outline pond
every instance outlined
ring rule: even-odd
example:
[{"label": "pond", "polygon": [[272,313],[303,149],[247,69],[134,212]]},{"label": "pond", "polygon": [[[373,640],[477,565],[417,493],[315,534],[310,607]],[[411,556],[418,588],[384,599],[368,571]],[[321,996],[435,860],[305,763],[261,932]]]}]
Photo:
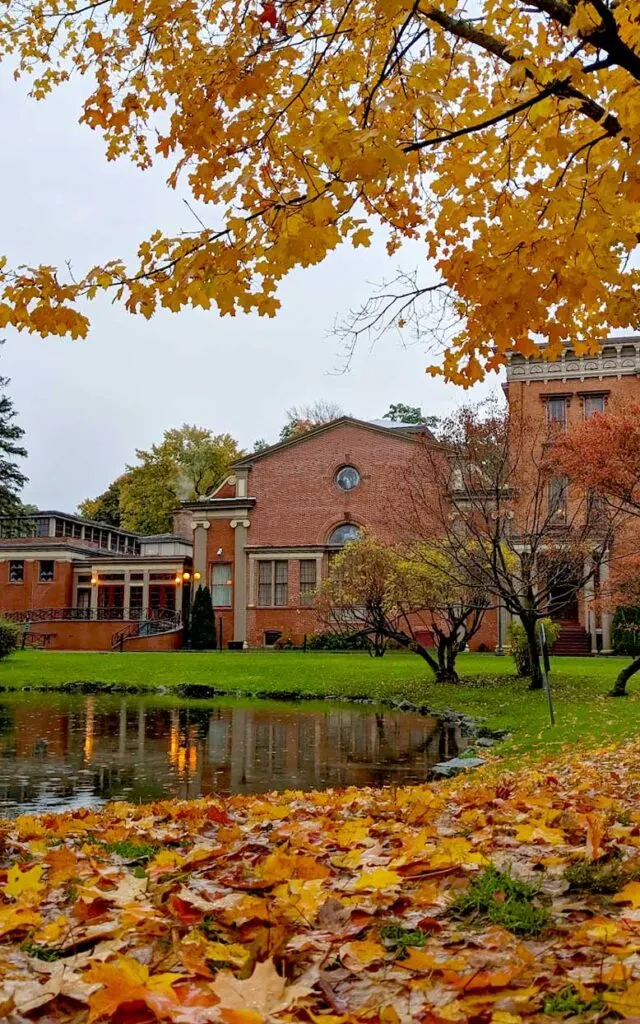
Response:
[{"label": "pond", "polygon": [[230,699],[186,701],[168,696],[86,696],[51,693],[0,694],[0,817],[78,807],[96,807],[109,800],[122,799],[139,802],[171,797],[192,798],[210,794],[255,793],[273,790],[400,784],[424,781],[433,764],[455,756],[472,742],[458,728],[435,717],[377,707],[316,702],[297,704],[256,700],[244,703]]}]

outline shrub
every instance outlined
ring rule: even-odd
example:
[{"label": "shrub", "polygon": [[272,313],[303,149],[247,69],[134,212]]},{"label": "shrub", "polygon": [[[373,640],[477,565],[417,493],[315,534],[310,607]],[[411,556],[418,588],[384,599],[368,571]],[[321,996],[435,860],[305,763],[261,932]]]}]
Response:
[{"label": "shrub", "polygon": [[[513,619],[509,627],[509,635],[511,646],[511,651],[516,665],[517,675],[521,677],[527,677],[531,675],[531,668],[528,642],[525,630],[521,622]],[[560,625],[549,618],[543,618],[540,623],[544,626],[549,649],[558,638],[561,630]]]},{"label": "shrub", "polygon": [[618,607],[613,618],[612,633],[612,647],[615,654],[636,657],[640,655],[640,607]]},{"label": "shrub", "polygon": [[16,650],[19,644],[20,629],[17,625],[0,619],[0,659],[6,657]]},{"label": "shrub", "polygon": [[370,643],[366,636],[359,634],[342,634],[329,632],[315,634],[307,639],[307,647],[309,650],[326,651],[368,651],[370,647]]},{"label": "shrub", "polygon": [[189,638],[192,648],[204,650],[215,649],[217,645],[216,631],[210,591],[208,587],[200,585],[196,592],[191,612],[191,618],[189,628]]}]

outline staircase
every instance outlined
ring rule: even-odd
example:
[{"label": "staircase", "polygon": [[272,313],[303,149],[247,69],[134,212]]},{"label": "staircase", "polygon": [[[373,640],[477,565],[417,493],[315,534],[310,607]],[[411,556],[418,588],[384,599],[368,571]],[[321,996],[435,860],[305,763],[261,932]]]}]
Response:
[{"label": "staircase", "polygon": [[591,652],[591,643],[590,636],[578,621],[560,621],[561,633],[551,649],[552,655],[567,656],[589,656]]}]

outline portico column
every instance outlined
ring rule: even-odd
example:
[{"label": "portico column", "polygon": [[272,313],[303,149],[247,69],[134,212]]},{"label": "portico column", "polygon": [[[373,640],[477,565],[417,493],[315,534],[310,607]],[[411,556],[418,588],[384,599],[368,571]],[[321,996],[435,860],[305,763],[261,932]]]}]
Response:
[{"label": "portico column", "polygon": [[125,570],[124,577],[124,607],[126,610],[127,619],[131,617],[130,610],[130,606],[131,574],[131,570]]},{"label": "portico column", "polygon": [[[611,641],[611,635],[612,617],[611,613],[607,611],[602,611],[602,655],[612,654]],[[609,553],[607,552],[602,560],[600,568],[600,591],[602,595],[608,595],[610,569],[609,566]]]},{"label": "portico column", "polygon": [[[93,582],[91,586],[90,603],[90,619],[97,619],[99,582],[94,585]],[[98,572],[92,568],[91,574],[92,580],[99,577]]]},{"label": "portico column", "polygon": [[201,580],[202,586],[208,585],[207,572],[207,547],[208,531],[211,525],[209,521],[199,521],[192,521],[192,528],[194,532],[193,547],[193,566],[194,574],[199,571]]},{"label": "portico column", "polygon": [[511,648],[509,634],[509,625],[511,617],[509,612],[503,600],[499,597],[497,611],[497,642],[495,650],[496,655],[504,655],[509,653]]},{"label": "portico column", "polygon": [[233,621],[233,633],[234,641],[246,644],[247,575],[247,563],[246,554],[247,532],[250,522],[247,518],[240,520],[231,520],[230,524],[234,532],[234,566]]}]

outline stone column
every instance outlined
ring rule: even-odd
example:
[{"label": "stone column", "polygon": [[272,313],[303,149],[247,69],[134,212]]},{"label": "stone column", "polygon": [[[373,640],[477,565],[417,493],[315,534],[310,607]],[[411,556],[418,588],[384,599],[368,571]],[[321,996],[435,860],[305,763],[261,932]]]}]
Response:
[{"label": "stone column", "polygon": [[[602,654],[607,655],[612,654],[611,641],[611,635],[612,617],[611,613],[607,611],[602,611]],[[600,590],[602,594],[606,595],[608,591],[610,569],[609,566],[609,556],[607,552],[602,560],[600,568],[600,581],[601,585]]]},{"label": "stone column", "polygon": [[248,601],[247,596],[247,559],[246,554],[247,532],[250,522],[247,518],[240,520],[231,520],[231,526],[234,531],[234,566],[233,609],[233,639],[237,642],[242,642],[246,647],[246,614]]},{"label": "stone column", "polygon": [[497,611],[497,624],[498,642],[495,649],[495,653],[499,656],[509,654],[511,649],[509,634],[509,625],[512,617],[502,599],[499,599]]},{"label": "stone column", "polygon": [[143,570],[143,598],[141,616],[144,619],[149,617],[149,601],[150,595],[149,596],[150,570]]},{"label": "stone column", "polygon": [[191,523],[193,531],[193,571],[201,573],[201,586],[208,585],[207,572],[207,549],[208,531],[211,525],[209,521],[195,521]]},{"label": "stone column", "polygon": [[124,577],[124,607],[126,610],[126,617],[131,619],[130,606],[131,574],[131,570],[125,570]]},{"label": "stone column", "polygon": [[[99,584],[95,584],[91,583],[90,608],[90,619],[97,619],[98,601],[98,596]],[[92,568],[91,574],[92,580],[98,577],[98,574],[96,570]]]}]

